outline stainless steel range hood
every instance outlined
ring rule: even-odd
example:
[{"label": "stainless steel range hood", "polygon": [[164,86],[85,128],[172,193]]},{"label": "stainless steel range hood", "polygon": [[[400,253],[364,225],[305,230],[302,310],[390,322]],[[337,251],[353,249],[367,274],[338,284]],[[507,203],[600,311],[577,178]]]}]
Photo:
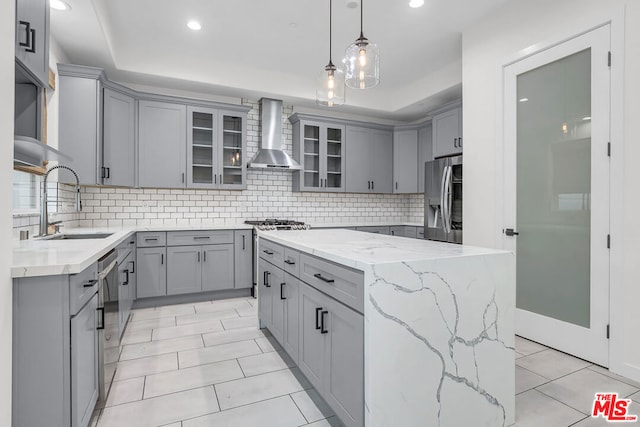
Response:
[{"label": "stainless steel range hood", "polygon": [[266,98],[260,99],[261,133],[260,145],[258,151],[248,163],[249,168],[273,169],[278,170],[299,170],[303,168],[288,154],[282,150],[282,101]]}]

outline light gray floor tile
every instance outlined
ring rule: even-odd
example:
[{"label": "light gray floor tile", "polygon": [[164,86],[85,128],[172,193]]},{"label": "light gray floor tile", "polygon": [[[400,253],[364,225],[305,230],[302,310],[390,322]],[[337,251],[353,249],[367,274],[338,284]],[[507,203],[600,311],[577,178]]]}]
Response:
[{"label": "light gray floor tile", "polygon": [[220,320],[208,320],[202,322],[186,325],[175,326],[164,328],[153,329],[152,337],[153,341],[162,340],[192,335],[214,332],[223,330]]},{"label": "light gray floor tile", "polygon": [[585,415],[541,393],[534,389],[527,391],[516,396],[516,427],[545,427],[549,426],[560,427],[568,426],[584,418]]},{"label": "light gray floor tile", "polygon": [[206,346],[212,346],[234,342],[249,340],[259,338],[263,338],[269,335],[267,329],[261,330],[254,327],[250,327],[248,328],[244,328],[228,330],[224,331],[205,334],[203,336],[204,341]]},{"label": "light gray floor tile", "polygon": [[126,361],[121,361],[117,363],[117,368],[114,380],[121,380],[143,376],[151,374],[169,371],[178,369],[178,360],[177,353],[170,353],[161,355],[148,357]]},{"label": "light gray floor tile", "polygon": [[247,299],[247,302],[251,305],[255,307],[259,306],[258,305],[258,300],[255,298],[251,297]]},{"label": "light gray floor tile", "polygon": [[195,389],[111,407],[104,409],[97,427],[154,427],[179,421],[185,419],[196,417],[215,412],[219,410],[213,387]]},{"label": "light gray floor tile", "polygon": [[523,392],[541,385],[549,381],[550,380],[518,366],[515,366],[515,390],[516,394]]},{"label": "light gray floor tile", "polygon": [[315,389],[310,389],[290,394],[299,409],[309,423],[322,420],[334,416],[333,412],[319,395]]},{"label": "light gray floor tile", "polygon": [[308,424],[307,427],[344,427],[344,426],[336,416],[321,420]]},{"label": "light gray floor tile", "polygon": [[617,380],[633,386],[640,389],[640,382],[637,382],[625,377],[616,374],[611,372],[606,368],[597,365],[593,365],[588,368],[601,374],[605,375]]},{"label": "light gray floor tile", "polygon": [[634,387],[588,369],[584,369],[579,371],[545,384],[536,389],[541,392],[578,410],[588,415],[592,411],[595,393],[600,392],[616,392],[623,397],[627,396],[639,390]]},{"label": "light gray floor tile", "polygon": [[230,309],[212,312],[200,313],[190,315],[176,316],[176,321],[177,325],[184,325],[197,323],[210,320],[217,320],[233,318],[238,318],[239,316],[235,309]]},{"label": "light gray floor tile", "polygon": [[102,412],[102,409],[100,408],[96,408],[93,413],[91,418],[89,424],[90,427],[97,427],[98,421],[100,416]]},{"label": "light gray floor tile", "polygon": [[200,348],[204,347],[203,341],[200,335],[189,336],[162,340],[124,346],[119,360],[127,360],[174,352],[191,349]]},{"label": "light gray floor tile", "polygon": [[295,366],[295,362],[284,352],[271,352],[267,353],[263,353],[238,359],[244,373],[247,377],[265,373],[289,368]]},{"label": "light gray floor tile", "polygon": [[192,304],[187,306],[168,306],[158,307],[154,309],[148,309],[136,310],[133,314],[132,321],[137,322],[137,321],[155,319],[166,317],[173,317],[179,315],[184,315],[193,314],[196,312]]},{"label": "light gray floor tile", "polygon": [[[583,420],[571,426],[572,427],[600,427],[623,426],[636,427],[640,422],[640,421],[633,422],[627,423],[615,423],[607,421],[604,417],[600,416],[595,418],[588,416]],[[627,415],[636,415],[640,418],[640,403],[633,402],[629,405]]]},{"label": "light gray floor tile", "polygon": [[228,409],[296,392],[310,387],[308,383],[300,377],[297,368],[293,368],[295,369],[278,371],[223,383],[215,386],[221,409]]},{"label": "light gray floor tile", "polygon": [[114,406],[143,399],[142,398],[145,381],[145,377],[140,377],[119,381],[114,381],[112,384],[105,407]]},{"label": "light gray floor tile", "polygon": [[258,318],[253,316],[251,317],[241,317],[233,319],[222,319],[221,321],[223,325],[226,330],[234,329],[251,327],[258,328]]},{"label": "light gray floor tile", "polygon": [[266,353],[268,352],[281,351],[283,350],[279,343],[272,336],[259,338],[255,340],[262,350],[262,351]]},{"label": "light gray floor tile", "polygon": [[209,364],[180,370],[157,374],[147,376],[144,390],[144,399],[148,398],[205,386],[236,379],[243,378],[243,374],[236,360],[229,360],[222,362]]},{"label": "light gray floor tile", "polygon": [[133,321],[133,315],[131,321],[128,323],[125,335],[130,332],[141,330],[150,330],[154,328],[167,327],[176,325],[175,317],[164,317],[153,319]]},{"label": "light gray floor tile", "polygon": [[515,351],[523,355],[527,355],[539,352],[548,348],[548,347],[542,345],[537,343],[518,336],[515,336]]},{"label": "light gray floor tile", "polygon": [[250,316],[257,317],[258,315],[257,306],[249,306],[251,307],[243,308],[237,308],[235,309],[239,316],[244,317],[252,317]]},{"label": "light gray floor tile", "polygon": [[210,306],[200,306],[196,307],[197,313],[216,312],[232,309],[240,308],[244,308],[251,307],[251,304],[244,298],[238,298],[236,299],[230,299],[217,301],[213,301]]},{"label": "light gray floor tile", "polygon": [[221,427],[295,427],[304,425],[306,421],[292,400],[289,396],[284,396],[244,406],[189,420],[183,421],[183,427],[208,427],[212,426]]},{"label": "light gray floor tile", "polygon": [[640,392],[637,392],[633,394],[629,397],[632,399],[636,402],[640,403]]},{"label": "light gray floor tile", "polygon": [[121,345],[126,345],[147,342],[151,341],[151,337],[152,329],[129,330],[128,328],[124,335],[121,341]]},{"label": "light gray floor tile", "polygon": [[564,353],[550,349],[546,350],[516,359],[516,365],[523,367],[537,374],[545,377],[549,379],[555,379],[584,368],[590,365],[590,363],[573,357]]},{"label": "light gray floor tile", "polygon": [[519,353],[517,351],[513,353],[515,353],[515,358],[517,359],[526,355],[523,355],[525,354]]},{"label": "light gray floor tile", "polygon": [[253,355],[262,353],[257,344],[252,340],[243,341],[225,344],[193,350],[183,351],[178,353],[179,363],[180,369],[206,364]]}]

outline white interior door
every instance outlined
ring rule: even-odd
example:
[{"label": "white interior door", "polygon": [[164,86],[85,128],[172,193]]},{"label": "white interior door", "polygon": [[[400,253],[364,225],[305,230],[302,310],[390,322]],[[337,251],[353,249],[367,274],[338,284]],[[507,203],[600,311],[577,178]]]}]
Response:
[{"label": "white interior door", "polygon": [[[609,164],[608,149],[610,121],[610,71],[608,60],[611,28],[607,25],[525,58],[504,68],[504,224],[503,237],[504,247],[516,253],[516,334],[604,366],[608,365],[609,278]],[[507,229],[513,229],[517,234],[512,235]]]}]

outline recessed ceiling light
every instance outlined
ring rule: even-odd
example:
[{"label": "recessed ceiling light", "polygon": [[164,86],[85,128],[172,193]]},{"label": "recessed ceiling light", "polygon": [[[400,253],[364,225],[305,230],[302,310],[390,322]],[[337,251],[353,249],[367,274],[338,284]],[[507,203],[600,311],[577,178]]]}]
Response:
[{"label": "recessed ceiling light", "polygon": [[418,8],[423,6],[424,4],[424,0],[410,0],[409,5],[412,8]]},{"label": "recessed ceiling light", "polygon": [[584,121],[590,121],[591,119],[591,117],[590,116],[586,116],[581,119]]},{"label": "recessed ceiling light", "polygon": [[192,20],[187,23],[188,28],[195,31],[201,30],[201,25],[198,21]]},{"label": "recessed ceiling light", "polygon": [[50,7],[56,10],[63,11],[69,10],[72,8],[67,3],[61,0],[50,0]]},{"label": "recessed ceiling light", "polygon": [[529,99],[525,97],[526,98],[523,98],[519,99],[519,102],[525,102],[529,101]]}]

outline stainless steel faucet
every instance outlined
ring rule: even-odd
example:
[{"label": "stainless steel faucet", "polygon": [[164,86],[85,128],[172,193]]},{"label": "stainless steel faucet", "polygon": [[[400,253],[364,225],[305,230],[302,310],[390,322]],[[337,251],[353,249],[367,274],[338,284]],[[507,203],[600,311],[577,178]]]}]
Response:
[{"label": "stainless steel faucet", "polygon": [[76,212],[80,212],[81,208],[80,191],[80,187],[79,178],[76,172],[68,166],[61,165],[57,165],[48,170],[44,175],[43,184],[43,188],[41,198],[40,214],[39,233],[40,236],[44,236],[48,235],[49,221],[48,223],[47,193],[47,180],[49,175],[53,170],[60,169],[64,169],[70,171],[74,176],[76,180],[76,187],[75,208]]}]

